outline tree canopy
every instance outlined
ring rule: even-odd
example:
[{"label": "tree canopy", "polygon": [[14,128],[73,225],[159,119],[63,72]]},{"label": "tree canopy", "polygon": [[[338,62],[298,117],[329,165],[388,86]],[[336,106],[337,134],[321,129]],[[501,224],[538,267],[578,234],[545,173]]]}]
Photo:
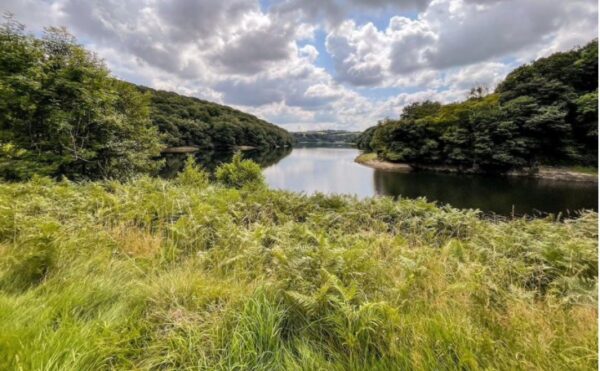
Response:
[{"label": "tree canopy", "polygon": [[101,60],[76,42],[75,38],[62,28],[48,28],[40,38],[26,33],[24,27],[8,16],[6,21],[0,28],[0,178],[12,180],[26,179],[35,174],[74,179],[125,178],[137,173],[157,173],[162,164],[158,157],[165,147],[191,145],[209,149],[230,150],[237,146],[280,148],[290,147],[294,140],[287,131],[254,116],[229,107],[170,92],[154,90],[115,79]]},{"label": "tree canopy", "polygon": [[271,148],[291,146],[293,141],[292,137],[286,130],[251,115],[229,107],[206,101],[197,98],[184,96],[171,92],[156,90],[147,87],[137,86],[140,91],[150,94],[151,118],[153,122],[164,136],[165,143],[169,146],[183,146],[192,145],[204,148],[225,149],[230,149],[236,146],[249,146]]},{"label": "tree canopy", "polygon": [[535,167],[541,164],[573,164],[596,165],[598,134],[598,45],[596,39],[584,47],[565,52],[557,53],[520,67],[511,72],[492,94],[484,95],[485,89],[473,89],[469,99],[462,102],[444,105],[428,101],[406,106],[398,120],[387,120],[364,131],[358,139],[359,148],[376,152],[382,159],[409,163],[415,166],[434,165],[452,166],[465,170],[502,171],[527,167]]},{"label": "tree canopy", "polygon": [[323,144],[327,143],[338,144],[351,144],[355,143],[357,138],[360,134],[360,132],[354,132],[342,130],[310,130],[312,131],[296,132],[290,132],[294,139],[295,143],[314,144]]},{"label": "tree canopy", "polygon": [[27,178],[33,174],[64,175],[74,178],[122,178],[134,172],[153,172],[160,164],[151,158],[159,154],[161,146],[157,131],[149,119],[148,95],[140,93],[129,85],[113,78],[100,59],[80,46],[68,32],[61,28],[48,28],[41,39],[25,33],[23,26],[9,18],[0,30],[0,148],[2,155],[0,159],[0,176],[9,179]]}]

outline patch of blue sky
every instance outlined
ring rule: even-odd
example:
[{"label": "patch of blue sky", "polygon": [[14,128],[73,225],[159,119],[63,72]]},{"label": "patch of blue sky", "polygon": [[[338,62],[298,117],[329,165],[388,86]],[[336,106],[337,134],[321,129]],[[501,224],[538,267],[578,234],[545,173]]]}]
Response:
[{"label": "patch of blue sky", "polygon": [[259,0],[259,4],[261,11],[266,13],[270,8],[270,7],[278,2],[277,0]]},{"label": "patch of blue sky", "polygon": [[325,42],[327,35],[326,31],[322,29],[317,29],[314,36],[314,40],[303,40],[297,43],[299,48],[300,48],[308,44],[314,46],[317,50],[319,54],[314,64],[325,69],[330,74],[334,75],[335,71],[334,61],[331,56],[326,49]]}]

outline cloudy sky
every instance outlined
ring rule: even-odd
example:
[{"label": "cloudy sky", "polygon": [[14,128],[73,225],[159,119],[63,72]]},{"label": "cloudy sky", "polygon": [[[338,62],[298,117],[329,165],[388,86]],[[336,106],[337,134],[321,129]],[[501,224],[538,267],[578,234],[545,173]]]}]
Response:
[{"label": "cloudy sky", "polygon": [[448,102],[464,99],[469,89],[476,85],[486,85],[491,89],[514,67],[550,53],[583,45],[598,35],[598,5],[596,0],[2,0],[0,11],[9,11],[32,32],[39,33],[45,25],[65,25],[85,46],[99,54],[117,77],[156,88],[170,90],[237,107],[290,130],[334,128],[360,131],[386,117],[397,117],[404,105],[426,99]]}]

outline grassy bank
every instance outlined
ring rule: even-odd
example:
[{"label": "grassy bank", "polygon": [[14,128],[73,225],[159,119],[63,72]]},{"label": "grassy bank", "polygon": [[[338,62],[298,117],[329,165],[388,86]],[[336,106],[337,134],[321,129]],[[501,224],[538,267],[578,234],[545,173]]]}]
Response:
[{"label": "grassy bank", "polygon": [[572,166],[565,168],[569,171],[571,171],[577,173],[593,175],[598,175],[598,169],[594,167],[584,166]]},{"label": "grassy bank", "polygon": [[207,183],[203,177],[188,174],[172,181],[143,178],[126,183],[106,182],[76,184],[39,179],[25,183],[0,185],[0,365],[7,369],[233,369],[304,370],[381,369],[595,369],[597,365],[597,213],[585,212],[577,219],[559,223],[548,220],[481,220],[475,212],[443,208],[421,201],[315,196],[311,197],[255,187],[238,190]]},{"label": "grassy bank", "polygon": [[391,171],[409,172],[413,170],[408,164],[400,163],[395,163],[388,161],[382,160],[378,158],[377,154],[370,152],[367,153],[363,153],[355,158],[355,162],[367,166],[380,170]]}]

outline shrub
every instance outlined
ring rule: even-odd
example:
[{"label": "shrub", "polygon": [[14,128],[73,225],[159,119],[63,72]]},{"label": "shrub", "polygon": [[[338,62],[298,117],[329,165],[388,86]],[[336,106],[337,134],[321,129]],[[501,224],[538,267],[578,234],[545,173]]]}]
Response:
[{"label": "shrub", "polygon": [[193,156],[189,155],[186,160],[184,169],[178,174],[177,179],[177,183],[187,186],[192,186],[200,188],[206,187],[209,183],[209,177],[208,173],[199,167]]},{"label": "shrub", "polygon": [[218,182],[226,186],[239,189],[245,186],[257,187],[265,184],[261,169],[259,165],[250,160],[243,160],[241,155],[239,152],[234,155],[231,163],[220,165],[216,171],[216,178]]}]

